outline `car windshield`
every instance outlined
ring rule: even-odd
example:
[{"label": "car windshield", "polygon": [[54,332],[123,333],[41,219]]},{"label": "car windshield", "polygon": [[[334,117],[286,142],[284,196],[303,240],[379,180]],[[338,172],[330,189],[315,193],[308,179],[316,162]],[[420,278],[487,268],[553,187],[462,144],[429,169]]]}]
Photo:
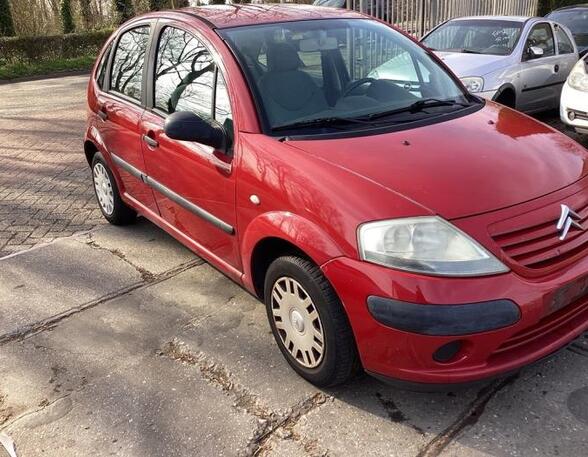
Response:
[{"label": "car windshield", "polygon": [[423,40],[424,44],[431,49],[438,51],[458,52],[478,54],[501,55],[507,55],[511,54],[519,39],[522,29],[522,23],[513,21],[495,20],[459,20],[448,22],[436,29]]},{"label": "car windshield", "polygon": [[480,102],[467,95],[462,88],[428,52],[400,33],[381,23],[365,19],[329,19],[248,26],[222,30],[221,34],[233,49],[247,77],[266,129],[278,132],[296,133],[302,129],[339,130],[366,128],[394,123],[404,123],[442,115]]},{"label": "car windshield", "polygon": [[558,11],[551,13],[548,17],[549,19],[560,23],[567,27],[572,33],[578,45],[583,46],[588,46],[588,8],[581,8],[583,9],[578,9]]}]

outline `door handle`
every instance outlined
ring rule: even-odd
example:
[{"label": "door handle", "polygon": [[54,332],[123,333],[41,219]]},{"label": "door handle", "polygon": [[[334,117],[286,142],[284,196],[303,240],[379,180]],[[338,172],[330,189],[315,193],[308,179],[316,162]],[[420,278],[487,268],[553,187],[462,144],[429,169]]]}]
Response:
[{"label": "door handle", "polygon": [[142,139],[148,146],[152,148],[156,148],[159,147],[159,143],[153,138],[148,135],[143,135]]},{"label": "door handle", "polygon": [[108,114],[104,108],[100,108],[97,113],[98,116],[102,121],[106,121],[108,118]]},{"label": "door handle", "polygon": [[559,65],[556,64],[554,67],[555,74],[556,73],[558,73],[560,68]]}]

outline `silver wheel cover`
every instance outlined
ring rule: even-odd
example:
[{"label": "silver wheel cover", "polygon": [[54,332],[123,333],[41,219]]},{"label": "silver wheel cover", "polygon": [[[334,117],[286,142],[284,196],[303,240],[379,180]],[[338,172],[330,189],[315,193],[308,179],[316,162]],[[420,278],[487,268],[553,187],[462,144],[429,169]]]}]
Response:
[{"label": "silver wheel cover", "polygon": [[274,284],[271,294],[271,308],[273,320],[283,345],[297,362],[305,368],[315,368],[322,362],[325,350],[323,327],[317,310],[310,296],[296,280],[285,276],[279,278]]},{"label": "silver wheel cover", "polygon": [[114,211],[114,198],[112,184],[107,171],[103,164],[99,162],[95,164],[93,171],[93,180],[97,198],[101,208],[109,217]]}]

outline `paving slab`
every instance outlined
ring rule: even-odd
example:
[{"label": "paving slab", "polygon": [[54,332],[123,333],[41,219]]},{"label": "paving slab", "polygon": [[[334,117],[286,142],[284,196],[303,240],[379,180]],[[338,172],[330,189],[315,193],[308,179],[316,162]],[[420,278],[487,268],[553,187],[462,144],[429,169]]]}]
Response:
[{"label": "paving slab", "polygon": [[588,333],[566,350],[546,361],[522,371],[517,381],[499,392],[487,405],[482,418],[469,428],[448,447],[442,455],[449,456],[491,455],[496,456],[552,456],[585,457],[588,453]]}]

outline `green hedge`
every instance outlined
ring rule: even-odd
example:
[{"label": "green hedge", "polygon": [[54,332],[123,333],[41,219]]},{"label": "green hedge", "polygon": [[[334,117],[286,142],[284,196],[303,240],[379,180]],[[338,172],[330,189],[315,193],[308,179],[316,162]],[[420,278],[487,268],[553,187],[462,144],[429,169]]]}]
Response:
[{"label": "green hedge", "polygon": [[95,56],[103,46],[105,42],[111,34],[112,30],[97,31],[54,36],[24,37],[0,37],[0,66],[15,63],[34,63],[62,59],[69,59],[87,56]]}]

